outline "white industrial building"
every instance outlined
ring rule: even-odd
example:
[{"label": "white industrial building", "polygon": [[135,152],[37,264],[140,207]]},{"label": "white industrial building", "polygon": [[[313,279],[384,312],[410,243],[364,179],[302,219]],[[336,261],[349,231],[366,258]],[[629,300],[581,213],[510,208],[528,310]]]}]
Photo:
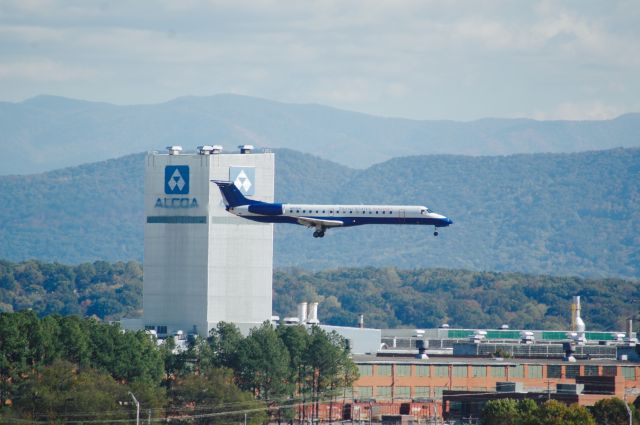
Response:
[{"label": "white industrial building", "polygon": [[232,180],[247,197],[267,201],[274,201],[274,154],[269,152],[254,153],[251,146],[243,146],[238,153],[224,153],[220,146],[203,146],[193,153],[182,153],[181,147],[173,146],[165,153],[152,152],[147,155],[145,167],[145,201],[143,313],[142,323],[126,325],[154,329],[160,336],[174,334],[177,330],[204,335],[220,321],[232,322],[238,325],[244,332],[271,318],[272,299],[273,225],[244,220],[226,212],[219,188],[209,180]]}]

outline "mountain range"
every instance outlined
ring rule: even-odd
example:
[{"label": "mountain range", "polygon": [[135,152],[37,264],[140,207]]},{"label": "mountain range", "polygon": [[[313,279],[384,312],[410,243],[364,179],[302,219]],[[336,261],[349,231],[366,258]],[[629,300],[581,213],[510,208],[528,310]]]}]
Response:
[{"label": "mountain range", "polygon": [[573,152],[621,147],[640,147],[640,113],[627,114],[611,120],[593,121],[539,121],[527,119],[484,119],[468,122],[422,120],[379,117],[312,104],[292,104],[230,94],[222,94],[208,97],[181,97],[165,103],[144,105],[117,105],[49,96],[39,96],[18,103],[0,102],[0,146],[4,154],[0,157],[0,175],[37,173],[157,149],[169,145],[182,145],[186,149],[193,149],[199,144],[221,144],[228,150],[235,150],[237,145],[247,143],[262,147],[287,148],[315,155],[359,170],[396,157],[428,154],[501,155],[520,153]]},{"label": "mountain range", "polygon": [[[313,238],[309,229],[292,225],[277,225],[275,229],[275,266],[317,269],[357,266],[392,266],[400,268],[437,267],[477,270],[509,271],[539,274],[640,278],[640,149],[618,149],[566,154],[526,154],[503,156],[426,155],[395,158],[360,170],[285,148],[276,151],[276,199],[284,202],[408,204],[425,205],[452,218],[455,223],[433,238],[431,228],[408,226],[370,226],[329,230],[323,239]],[[141,260],[143,255],[143,153],[27,176],[0,176],[0,258],[15,261],[31,258],[68,263],[102,260]]]}]

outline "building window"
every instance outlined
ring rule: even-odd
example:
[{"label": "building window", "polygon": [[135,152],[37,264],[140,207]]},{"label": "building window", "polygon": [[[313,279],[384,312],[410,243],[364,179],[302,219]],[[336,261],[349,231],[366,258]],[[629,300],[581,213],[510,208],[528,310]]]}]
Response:
[{"label": "building window", "polygon": [[430,397],[430,387],[428,386],[416,386],[418,387],[414,387],[414,396],[415,398],[419,398],[421,397],[426,398]]},{"label": "building window", "polygon": [[360,399],[369,399],[373,398],[373,392],[372,387],[355,387],[356,397]]},{"label": "building window", "polygon": [[622,375],[625,379],[626,380],[635,380],[636,378],[636,374],[635,367],[631,366],[623,366],[622,368],[621,366],[622,371]]},{"label": "building window", "polygon": [[543,369],[542,365],[528,365],[528,378],[536,379],[537,378],[539,379],[543,377]]},{"label": "building window", "polygon": [[372,370],[373,369],[372,365],[357,365],[360,376],[371,376],[373,375]]},{"label": "building window", "polygon": [[598,366],[590,365],[585,365],[584,368],[584,375],[587,376],[599,376],[599,368]]},{"label": "building window", "polygon": [[416,375],[418,376],[422,376],[426,377],[430,376],[430,366],[426,365],[416,365]]},{"label": "building window", "polygon": [[437,377],[447,377],[449,376],[448,371],[449,369],[447,365],[437,365],[435,366],[434,367],[434,376]]},{"label": "building window", "polygon": [[486,366],[472,366],[472,376],[475,377],[486,377]]},{"label": "building window", "polygon": [[578,365],[566,365],[565,368],[565,377],[570,378],[574,378],[580,374],[580,366]]},{"label": "building window", "polygon": [[434,397],[437,398],[442,398],[443,391],[448,389],[446,388],[448,387],[434,387]]},{"label": "building window", "polygon": [[505,376],[505,367],[503,366],[490,366],[491,370],[491,376],[493,377],[504,378]]},{"label": "building window", "polygon": [[391,387],[389,386],[384,386],[380,387],[376,387],[376,397],[382,399],[390,399],[391,397]]},{"label": "building window", "polygon": [[547,368],[547,378],[561,378],[561,374],[562,366],[560,365],[548,365]]},{"label": "building window", "polygon": [[452,376],[455,377],[467,377],[467,366],[463,366],[455,365],[452,368]]},{"label": "building window", "polygon": [[517,365],[515,366],[510,366],[509,369],[509,376],[515,378],[523,378],[524,376],[524,366],[522,365]]},{"label": "building window", "polygon": [[157,333],[161,335],[166,335],[167,333],[167,326],[163,326],[165,325],[161,326],[158,326],[157,329]]},{"label": "building window", "polygon": [[617,374],[617,366],[603,366],[603,376],[616,376]]},{"label": "building window", "polygon": [[410,386],[397,386],[399,387],[395,387],[395,391],[394,398],[396,399],[400,399],[407,400],[411,398],[410,390]]},{"label": "building window", "polygon": [[376,365],[376,375],[379,376],[391,376],[391,365]]},{"label": "building window", "polygon": [[396,372],[397,376],[411,376],[411,366],[409,365],[396,365]]}]

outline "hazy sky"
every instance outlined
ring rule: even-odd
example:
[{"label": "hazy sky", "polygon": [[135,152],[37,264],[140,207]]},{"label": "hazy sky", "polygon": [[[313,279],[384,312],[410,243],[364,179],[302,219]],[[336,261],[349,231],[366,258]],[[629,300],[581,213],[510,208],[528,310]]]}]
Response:
[{"label": "hazy sky", "polygon": [[236,93],[295,103],[317,103],[379,115],[426,119],[470,120],[475,118],[524,116],[542,119],[606,119],[627,112],[640,111],[640,1],[530,1],[520,0],[418,1],[286,0],[222,1],[189,0],[163,1],[114,1],[0,0],[0,100],[19,101],[42,93],[122,104],[155,103],[186,95],[205,96],[220,93]]}]

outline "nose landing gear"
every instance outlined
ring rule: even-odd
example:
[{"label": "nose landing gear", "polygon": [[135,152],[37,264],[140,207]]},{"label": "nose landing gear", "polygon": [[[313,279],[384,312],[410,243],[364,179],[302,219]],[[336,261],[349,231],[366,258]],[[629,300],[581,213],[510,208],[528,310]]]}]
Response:
[{"label": "nose landing gear", "polygon": [[437,228],[438,227],[434,228],[434,234],[433,232],[434,237],[436,237],[440,234],[439,233],[437,229]]}]

